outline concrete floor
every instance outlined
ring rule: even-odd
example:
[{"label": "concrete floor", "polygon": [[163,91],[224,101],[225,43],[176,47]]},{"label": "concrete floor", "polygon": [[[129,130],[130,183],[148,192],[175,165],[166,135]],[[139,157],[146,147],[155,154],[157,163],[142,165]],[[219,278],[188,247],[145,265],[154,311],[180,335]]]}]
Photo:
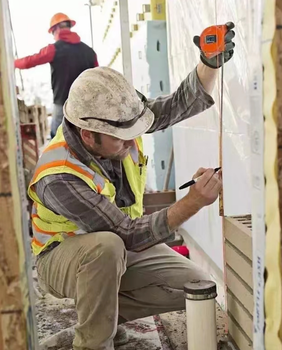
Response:
[{"label": "concrete floor", "polygon": [[[186,321],[186,316],[185,311],[178,311],[154,316],[130,322],[123,325],[130,339],[127,344],[116,348],[116,350],[187,350]],[[35,268],[33,271],[34,287],[36,294],[36,314],[38,325],[38,336],[40,344],[40,350],[72,350],[72,342],[74,335],[74,328],[77,321],[77,316],[73,300],[67,299],[57,299],[49,294],[43,295],[37,284],[37,274]],[[225,341],[227,338],[226,328],[227,322],[226,316],[217,305],[217,321],[218,341]],[[229,348],[219,346],[218,349],[224,350]]]},{"label": "concrete floor", "polygon": [[[116,348],[116,350],[187,350],[186,325],[186,316],[185,311],[179,311],[145,318],[127,323],[123,325],[130,339],[127,344]],[[77,317],[73,301],[69,299],[57,299],[48,294],[41,299],[37,299],[36,305],[38,325],[38,334],[41,345],[40,350],[71,350],[74,333],[74,327],[77,321]],[[217,316],[218,340],[224,340],[227,338],[226,333],[226,317],[219,307],[217,307]]]}]

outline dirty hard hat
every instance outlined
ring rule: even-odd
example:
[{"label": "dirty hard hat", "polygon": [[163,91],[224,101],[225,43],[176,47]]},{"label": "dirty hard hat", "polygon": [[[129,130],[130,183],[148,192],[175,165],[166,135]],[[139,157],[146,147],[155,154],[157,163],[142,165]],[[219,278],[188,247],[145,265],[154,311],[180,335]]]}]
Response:
[{"label": "dirty hard hat", "polygon": [[48,31],[50,33],[52,33],[53,27],[59,24],[60,23],[68,21],[71,23],[71,27],[73,27],[76,23],[75,21],[70,19],[66,14],[62,13],[56,13],[51,19],[50,23],[50,27]]},{"label": "dirty hard hat", "polygon": [[64,115],[67,120],[79,128],[113,136],[125,140],[130,140],[142,135],[150,128],[154,120],[154,114],[147,106],[147,101],[145,97],[134,89],[132,85],[127,82],[123,75],[112,69],[104,67],[98,67],[93,69],[89,69],[85,71],[75,80],[70,89],[68,98],[64,105]]}]

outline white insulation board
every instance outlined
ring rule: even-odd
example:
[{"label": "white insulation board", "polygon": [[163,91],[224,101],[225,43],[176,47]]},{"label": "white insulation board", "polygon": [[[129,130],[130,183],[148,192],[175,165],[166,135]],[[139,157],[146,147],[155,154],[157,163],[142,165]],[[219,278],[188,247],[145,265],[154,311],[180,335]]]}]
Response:
[{"label": "white insulation board", "polygon": [[[223,152],[223,170],[224,204],[225,216],[251,214],[251,180],[250,157],[250,94],[249,90],[250,72],[248,57],[253,37],[254,10],[252,10],[254,1],[246,0],[237,1],[227,0],[223,2],[200,0],[167,0],[168,42],[168,48],[171,90],[176,90],[180,83],[199,62],[199,50],[193,43],[193,35],[199,35],[206,27],[216,24],[223,24],[232,20],[235,24],[236,36],[234,41],[236,45],[234,56],[224,67]],[[173,127],[173,133],[175,156],[176,187],[189,180],[199,167],[217,167],[219,163],[219,109],[220,95],[219,91],[220,73],[213,94],[215,105],[206,111]],[[219,267],[223,270],[222,225],[222,221],[218,214],[218,201],[211,206],[202,210],[194,217],[185,223],[183,227]],[[177,199],[183,197],[188,191],[177,191]]]}]

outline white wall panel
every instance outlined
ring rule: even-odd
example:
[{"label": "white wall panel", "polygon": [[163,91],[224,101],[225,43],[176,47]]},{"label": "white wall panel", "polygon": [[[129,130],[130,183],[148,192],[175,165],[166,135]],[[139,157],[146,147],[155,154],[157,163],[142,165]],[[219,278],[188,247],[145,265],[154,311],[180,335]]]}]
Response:
[{"label": "white wall panel", "polygon": [[[226,216],[251,214],[250,139],[249,75],[248,56],[253,30],[253,13],[252,8],[255,1],[245,0],[238,1],[228,0],[223,2],[200,0],[167,0],[168,47],[171,91],[175,90],[180,83],[199,62],[199,50],[193,43],[193,35],[200,35],[204,28],[216,24],[223,24],[229,21],[234,21],[236,34],[235,41],[236,46],[234,57],[224,67],[223,157],[224,210]],[[216,105],[201,114],[181,123],[173,128],[175,155],[176,187],[189,180],[199,167],[216,167],[219,163],[219,77],[213,95]],[[218,215],[218,202],[205,209],[182,226],[186,230],[219,267],[223,269],[222,238],[222,224],[221,219]],[[177,191],[177,198],[181,197],[188,191]]]}]

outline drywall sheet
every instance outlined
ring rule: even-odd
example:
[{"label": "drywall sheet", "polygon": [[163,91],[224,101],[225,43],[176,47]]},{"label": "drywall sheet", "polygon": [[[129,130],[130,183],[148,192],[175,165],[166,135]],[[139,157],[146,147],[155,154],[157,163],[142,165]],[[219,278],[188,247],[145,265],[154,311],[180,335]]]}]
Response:
[{"label": "drywall sheet", "polygon": [[[180,83],[199,62],[199,50],[193,43],[193,35],[200,35],[204,28],[216,24],[223,24],[229,21],[234,21],[236,28],[236,47],[234,57],[224,66],[224,79],[223,136],[223,173],[224,195],[224,210],[226,216],[242,215],[251,213],[251,180],[250,157],[250,109],[249,80],[250,70],[248,58],[249,48],[253,33],[254,1],[246,0],[237,1],[227,0],[223,2],[200,0],[167,0],[168,47],[171,91],[175,90]],[[199,167],[217,167],[219,163],[219,78],[213,94],[216,105],[201,114],[179,124],[173,128],[175,157],[176,187],[189,180]],[[203,210],[182,226],[222,270],[223,269],[222,236],[222,221],[218,214],[218,203]],[[180,198],[188,192],[184,191],[177,191],[177,197]]]}]

